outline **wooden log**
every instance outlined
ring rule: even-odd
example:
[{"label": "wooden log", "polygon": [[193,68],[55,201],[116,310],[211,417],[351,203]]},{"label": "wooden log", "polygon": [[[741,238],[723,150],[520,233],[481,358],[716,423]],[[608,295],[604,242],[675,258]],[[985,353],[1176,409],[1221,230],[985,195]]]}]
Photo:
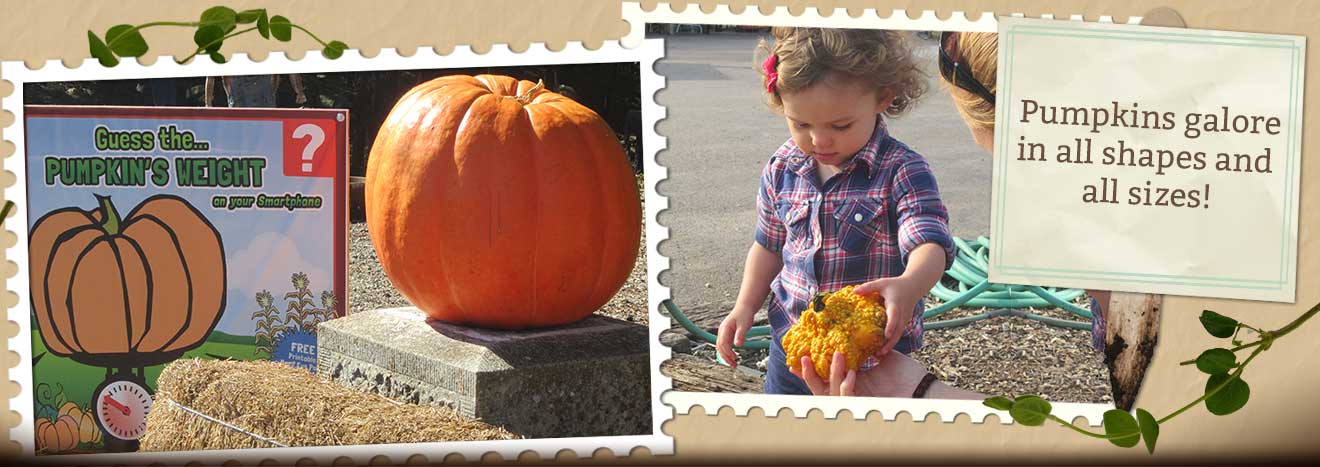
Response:
[{"label": "wooden log", "polygon": [[672,357],[661,364],[661,372],[673,379],[673,389],[679,391],[696,392],[762,393],[764,385],[763,378],[742,370],[737,370],[688,354],[675,353]]},{"label": "wooden log", "polygon": [[1112,393],[1116,407],[1125,411],[1131,410],[1153,356],[1158,340],[1160,314],[1163,296],[1137,293],[1114,292],[1110,295],[1106,309],[1104,361],[1109,370]]},{"label": "wooden log", "polygon": [[[1162,295],[1115,292],[1106,299],[1096,296],[1106,304],[1105,362],[1110,372],[1111,389],[1116,407],[1126,411],[1131,410],[1153,356],[1154,349],[1158,341],[1160,310],[1162,306]],[[1142,25],[1178,28],[1186,28],[1185,22],[1177,11],[1167,7],[1157,7],[1143,14]]]}]

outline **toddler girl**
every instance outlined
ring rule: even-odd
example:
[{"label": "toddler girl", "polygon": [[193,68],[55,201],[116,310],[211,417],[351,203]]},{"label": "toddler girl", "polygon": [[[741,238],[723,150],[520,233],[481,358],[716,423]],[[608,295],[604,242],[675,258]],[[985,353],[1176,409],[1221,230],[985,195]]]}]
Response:
[{"label": "toddler girl", "polygon": [[881,356],[893,349],[906,353],[920,347],[922,300],[953,260],[955,251],[948,227],[948,215],[926,159],[890,135],[883,118],[901,116],[924,93],[926,80],[900,33],[892,31],[801,28],[774,28],[774,45],[762,43],[758,49],[768,52],[761,69],[770,107],[784,115],[791,136],[770,158],[763,171],[757,199],[758,219],[736,304],[719,328],[717,348],[724,360],[736,366],[733,344],[741,345],[757,311],[769,294],[768,316],[774,334],[764,386],[767,394],[812,394],[805,382],[790,372],[780,340],[817,292],[831,292],[849,285],[858,285],[856,292],[881,297],[889,315]]}]

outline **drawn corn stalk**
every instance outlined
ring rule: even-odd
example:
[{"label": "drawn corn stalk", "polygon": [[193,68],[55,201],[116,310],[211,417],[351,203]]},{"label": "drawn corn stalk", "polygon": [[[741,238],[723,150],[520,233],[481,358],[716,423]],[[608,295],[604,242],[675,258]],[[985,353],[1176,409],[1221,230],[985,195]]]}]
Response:
[{"label": "drawn corn stalk", "polygon": [[260,355],[263,351],[269,356],[273,347],[275,331],[279,323],[279,310],[274,305],[274,298],[268,290],[263,290],[254,295],[260,310],[253,313],[252,317],[255,321],[255,337],[257,346],[254,353]]},{"label": "drawn corn stalk", "polygon": [[315,305],[312,299],[313,294],[310,289],[310,280],[306,274],[301,271],[290,276],[294,290],[285,294],[284,298],[287,302],[286,317],[285,321],[291,331],[294,330],[309,331],[306,319],[310,311],[314,310]]},{"label": "drawn corn stalk", "polygon": [[321,292],[320,298],[322,306],[318,311],[318,323],[333,319],[335,316],[338,304],[338,299],[329,289]]}]

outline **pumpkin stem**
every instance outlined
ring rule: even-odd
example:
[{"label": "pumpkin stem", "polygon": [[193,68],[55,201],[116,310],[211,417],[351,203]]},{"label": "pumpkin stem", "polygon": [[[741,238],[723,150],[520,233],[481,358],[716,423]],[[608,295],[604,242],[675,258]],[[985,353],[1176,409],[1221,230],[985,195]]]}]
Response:
[{"label": "pumpkin stem", "polygon": [[102,218],[101,228],[109,235],[116,235],[120,233],[120,216],[113,204],[109,196],[94,195],[97,199],[100,205],[100,210]]},{"label": "pumpkin stem", "polygon": [[543,80],[538,79],[538,82],[534,86],[524,93],[517,96],[504,96],[505,98],[518,100],[519,104],[526,105],[531,102],[533,95],[544,88]]}]

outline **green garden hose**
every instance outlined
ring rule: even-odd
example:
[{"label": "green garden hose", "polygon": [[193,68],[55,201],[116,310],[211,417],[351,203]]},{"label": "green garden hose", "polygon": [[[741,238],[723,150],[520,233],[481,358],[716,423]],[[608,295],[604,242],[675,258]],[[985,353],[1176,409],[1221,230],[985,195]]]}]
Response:
[{"label": "green garden hose", "polygon": [[[713,345],[717,339],[716,335],[701,328],[694,323],[674,304],[672,300],[667,299],[662,301],[662,305],[674,319],[678,321],[689,333]],[[771,335],[771,328],[767,325],[762,326],[755,326],[748,330],[744,345],[734,347],[742,349],[768,349],[770,341],[769,339],[752,339]]]},{"label": "green garden hose", "polygon": [[[954,237],[958,252],[953,263],[944,276],[957,284],[951,289],[941,281],[932,288],[931,294],[943,301],[941,305],[925,310],[923,314],[923,329],[938,329],[956,327],[999,316],[1016,316],[1038,321],[1051,326],[1090,330],[1092,315],[1090,310],[1069,303],[1085,292],[1079,289],[1058,289],[1027,285],[992,284],[988,279],[989,238],[982,236],[973,241]],[[716,342],[716,335],[697,326],[669,299],[662,301],[663,308],[691,335],[711,344]],[[770,325],[753,326],[748,332],[745,345],[735,347],[741,349],[767,349],[770,343]],[[938,321],[929,320],[955,308],[962,307],[989,308],[988,312],[968,317]],[[1057,307],[1086,320],[1086,321],[1060,319],[1038,315],[1024,310],[1028,308]]]}]

